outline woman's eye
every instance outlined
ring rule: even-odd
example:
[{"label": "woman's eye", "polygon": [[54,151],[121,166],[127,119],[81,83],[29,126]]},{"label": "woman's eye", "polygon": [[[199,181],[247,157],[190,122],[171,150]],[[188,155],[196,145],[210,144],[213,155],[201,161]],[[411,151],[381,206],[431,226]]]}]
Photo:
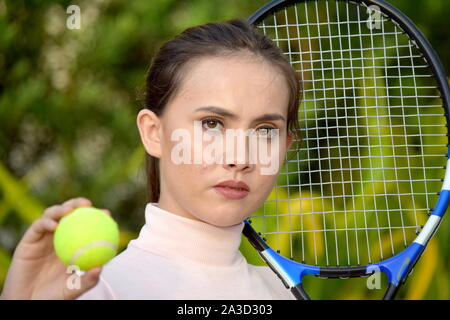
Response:
[{"label": "woman's eye", "polygon": [[278,131],[277,128],[268,126],[263,126],[265,127],[261,127],[257,128],[258,136],[269,139],[274,138],[277,134]]},{"label": "woman's eye", "polygon": [[210,118],[202,120],[202,127],[207,130],[212,130],[217,131],[222,129],[223,125],[219,120],[213,118]]}]

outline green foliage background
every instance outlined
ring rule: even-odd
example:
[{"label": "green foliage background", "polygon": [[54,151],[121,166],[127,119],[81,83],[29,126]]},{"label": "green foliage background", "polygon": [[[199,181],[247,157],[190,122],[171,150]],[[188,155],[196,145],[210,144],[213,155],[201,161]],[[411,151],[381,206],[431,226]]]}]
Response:
[{"label": "green foliage background", "polygon": [[[110,209],[121,227],[121,251],[125,248],[129,240],[135,238],[144,222],[143,212],[146,202],[145,159],[135,122],[137,113],[143,107],[139,99],[146,71],[153,55],[160,45],[188,27],[208,22],[247,17],[266,2],[265,0],[188,0],[92,0],[80,1],[0,0],[0,285],[1,289],[15,247],[28,226],[41,215],[46,207],[63,202],[70,198],[81,196],[91,199],[96,207]],[[426,35],[438,53],[447,71],[450,71],[450,37],[449,30],[450,3],[446,0],[419,1],[391,0],[390,2],[408,15]],[[427,267],[434,267],[435,273],[428,277],[419,274],[417,284],[408,286],[401,298],[449,299],[449,255],[443,260],[437,252],[450,250],[448,239],[438,236],[427,250]],[[81,7],[81,30],[66,29],[67,8],[71,3]],[[319,290],[314,297],[318,298],[330,296]],[[350,293],[346,297],[357,298],[365,297]],[[243,249],[246,253],[248,246],[243,242]],[[448,225],[448,216],[443,223]]]}]

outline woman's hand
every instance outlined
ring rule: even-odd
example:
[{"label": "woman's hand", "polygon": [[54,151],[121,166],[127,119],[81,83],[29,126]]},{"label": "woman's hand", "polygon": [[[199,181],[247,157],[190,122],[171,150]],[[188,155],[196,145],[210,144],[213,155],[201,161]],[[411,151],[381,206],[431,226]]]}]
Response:
[{"label": "woman's hand", "polygon": [[[69,277],[74,277],[75,273],[67,273],[68,267],[62,263],[56,255],[53,244],[53,235],[60,219],[66,214],[79,207],[88,206],[93,206],[90,200],[83,198],[76,198],[67,201],[61,205],[57,205],[47,208],[44,212],[43,216],[32,224],[25,233],[15,250],[11,264],[5,282],[3,291],[0,297],[2,299],[74,299],[97,284],[102,267],[96,267],[89,270],[79,277],[80,281],[79,289],[69,289],[74,286],[67,285]],[[110,214],[108,210],[104,209],[104,211]]]}]

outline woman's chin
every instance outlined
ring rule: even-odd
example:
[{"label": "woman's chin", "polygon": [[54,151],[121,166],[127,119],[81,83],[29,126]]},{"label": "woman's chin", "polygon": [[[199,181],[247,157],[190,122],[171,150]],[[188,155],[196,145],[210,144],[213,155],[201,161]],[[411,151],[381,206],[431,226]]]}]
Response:
[{"label": "woman's chin", "polygon": [[251,197],[247,197],[238,200],[234,199],[228,199],[215,191],[212,187],[211,189],[200,197],[195,199],[195,203],[198,199],[198,205],[196,209],[192,208],[192,212],[197,212],[197,218],[202,221],[209,224],[220,227],[227,227],[240,224],[248,217],[257,210],[259,206],[263,203],[264,199],[261,199],[261,203],[255,203],[255,199],[251,199]]},{"label": "woman's chin", "polygon": [[235,225],[240,224],[249,216],[251,215],[251,212],[248,212],[248,205],[246,206],[239,205],[236,203],[210,203],[212,204],[205,209],[208,211],[203,220],[208,223],[220,227],[227,227]]},{"label": "woman's chin", "polygon": [[207,223],[211,225],[213,225],[217,227],[229,227],[240,224],[242,223],[244,219],[226,219],[220,218],[218,219],[208,219],[211,221],[204,221]]}]

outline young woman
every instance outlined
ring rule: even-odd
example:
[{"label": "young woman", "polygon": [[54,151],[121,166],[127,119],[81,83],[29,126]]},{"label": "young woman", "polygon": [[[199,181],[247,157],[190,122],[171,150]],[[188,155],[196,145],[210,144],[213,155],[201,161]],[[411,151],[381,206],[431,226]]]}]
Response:
[{"label": "young woman", "polygon": [[[48,208],[42,217],[29,228],[17,248],[4,287],[2,298],[85,299],[292,299],[291,294],[268,268],[249,265],[239,250],[243,220],[251,215],[265,200],[274,186],[279,170],[272,174],[262,174],[263,163],[251,161],[238,150],[224,161],[211,163],[174,161],[175,150],[180,142],[173,137],[175,132],[196,136],[196,124],[200,124],[200,132],[210,140],[218,135],[222,136],[229,130],[253,132],[268,145],[279,143],[279,148],[270,156],[281,164],[297,130],[297,112],[299,100],[299,82],[295,72],[281,52],[272,41],[256,32],[244,19],[221,23],[212,23],[187,29],[160,49],[149,70],[146,81],[146,108],[138,112],[137,121],[141,139],[147,153],[147,167],[149,199],[145,212],[145,223],[137,239],[132,240],[126,249],[102,268],[93,268],[81,276],[81,288],[76,290],[67,288],[65,266],[56,258],[52,244],[53,232],[62,216],[77,207],[93,205],[88,199],[80,198],[70,200],[61,205]],[[198,151],[193,143],[188,145],[184,155]]]}]

